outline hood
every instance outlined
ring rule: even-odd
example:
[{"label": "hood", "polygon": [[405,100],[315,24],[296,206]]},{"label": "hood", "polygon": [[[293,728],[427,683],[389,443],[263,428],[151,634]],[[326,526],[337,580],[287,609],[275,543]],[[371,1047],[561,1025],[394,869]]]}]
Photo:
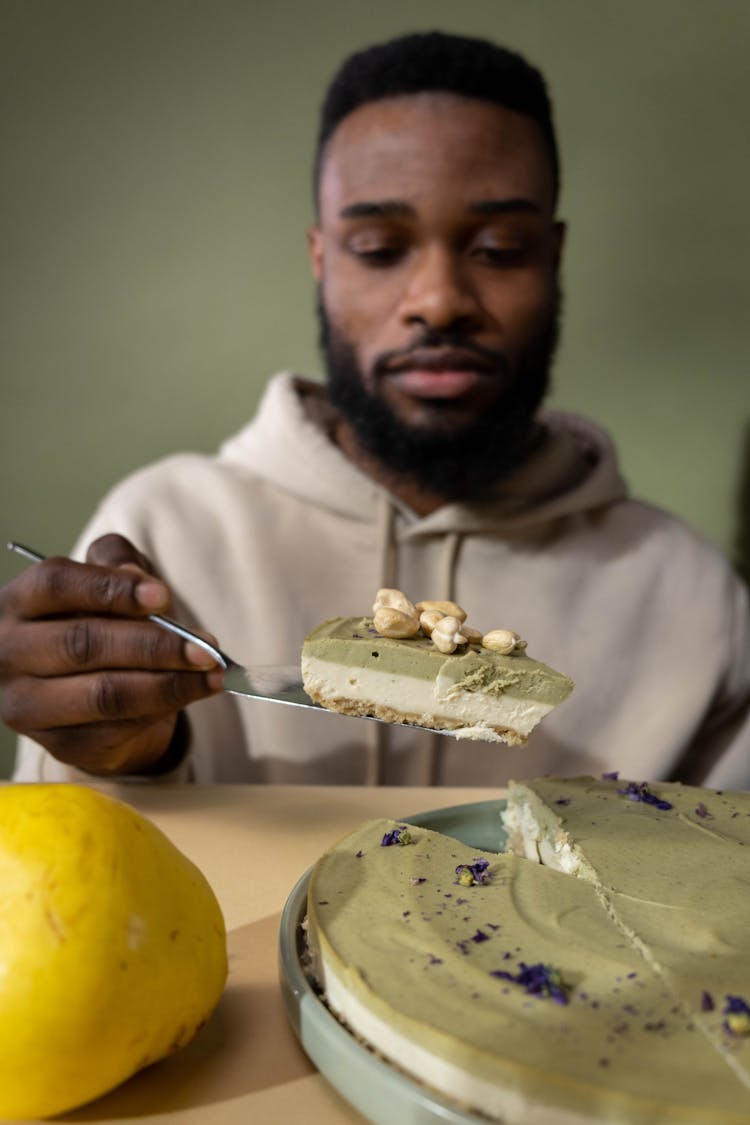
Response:
[{"label": "hood", "polygon": [[400,515],[398,538],[406,539],[426,534],[452,532],[462,534],[490,531],[495,534],[531,528],[568,515],[586,512],[624,498],[627,494],[612,441],[602,429],[586,419],[560,410],[546,409],[539,412],[540,438],[528,458],[479,502],[452,502],[422,518],[353,465],[332,442],[334,415],[326,400],[324,384],[283,372],[270,380],[252,422],[222,445],[219,457],[293,495],[357,521],[373,522],[385,498]]},{"label": "hood", "polygon": [[[438,597],[454,599],[458,559],[465,536],[482,532],[498,536],[533,532],[554,520],[605,506],[627,495],[611,441],[600,428],[574,415],[550,410],[539,412],[540,436],[528,458],[479,502],[447,504],[423,518],[361,471],[339,451],[332,438],[335,416],[327,401],[324,385],[285,372],[271,379],[252,422],[220,448],[220,459],[304,501],[354,521],[377,525],[379,586],[392,587],[398,584],[400,546],[413,539],[438,536],[442,541]],[[380,783],[390,735],[388,723],[370,723],[367,735],[368,763],[366,780],[371,786]],[[436,732],[431,735],[425,784],[434,783],[442,735]]]}]

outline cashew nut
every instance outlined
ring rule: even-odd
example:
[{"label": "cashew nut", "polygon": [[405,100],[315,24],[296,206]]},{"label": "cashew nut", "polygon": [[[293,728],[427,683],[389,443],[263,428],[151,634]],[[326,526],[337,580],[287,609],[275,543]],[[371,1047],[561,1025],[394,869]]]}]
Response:
[{"label": "cashew nut", "polygon": [[420,613],[424,611],[436,611],[446,616],[451,616],[457,618],[461,623],[467,618],[467,613],[455,602],[447,600],[427,600],[416,603],[416,610]]},{"label": "cashew nut", "polygon": [[438,610],[424,610],[420,613],[419,622],[421,627],[426,636],[431,636],[434,629],[438,622],[446,616],[446,615]]},{"label": "cashew nut", "polygon": [[397,589],[385,588],[378,589],[373,607],[373,614],[382,608],[389,608],[396,609],[409,616],[417,619],[419,615],[414,605],[406,596],[403,592]]},{"label": "cashew nut", "polygon": [[446,615],[435,624],[431,636],[433,643],[442,653],[447,654],[454,652],[458,645],[466,643],[466,638],[461,631],[461,623],[455,616]]},{"label": "cashew nut", "polygon": [[525,644],[517,633],[506,629],[495,629],[485,634],[482,638],[482,646],[500,654],[508,654],[519,648],[525,648]]},{"label": "cashew nut", "polygon": [[373,623],[375,628],[379,634],[386,637],[403,639],[414,636],[419,630],[419,622],[416,616],[405,613],[399,609],[384,606],[377,609],[374,614]]}]

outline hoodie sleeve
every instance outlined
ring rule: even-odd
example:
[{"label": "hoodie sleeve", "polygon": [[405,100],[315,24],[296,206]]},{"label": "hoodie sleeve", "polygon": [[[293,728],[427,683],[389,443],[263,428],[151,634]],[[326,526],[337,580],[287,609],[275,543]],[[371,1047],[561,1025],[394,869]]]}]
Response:
[{"label": "hoodie sleeve", "polygon": [[[681,778],[688,782],[693,771],[701,777],[700,784],[713,788],[750,790],[750,602],[747,585],[730,575],[731,587],[729,597],[727,660],[726,673],[713,707],[687,749],[684,761],[686,768]],[[704,769],[707,758],[711,763],[707,774]]]}]

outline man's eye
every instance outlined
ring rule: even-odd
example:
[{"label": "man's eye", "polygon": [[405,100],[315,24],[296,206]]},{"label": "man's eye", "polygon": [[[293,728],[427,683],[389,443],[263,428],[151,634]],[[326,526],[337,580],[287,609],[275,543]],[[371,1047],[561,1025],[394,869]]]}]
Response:
[{"label": "man's eye", "polygon": [[527,257],[527,246],[520,244],[497,245],[493,244],[481,244],[475,247],[474,254],[488,265],[495,267],[510,267],[521,264]]},{"label": "man's eye", "polygon": [[350,245],[350,252],[359,260],[370,266],[387,266],[396,262],[403,255],[403,249],[400,245],[368,242],[357,243],[353,241]]}]

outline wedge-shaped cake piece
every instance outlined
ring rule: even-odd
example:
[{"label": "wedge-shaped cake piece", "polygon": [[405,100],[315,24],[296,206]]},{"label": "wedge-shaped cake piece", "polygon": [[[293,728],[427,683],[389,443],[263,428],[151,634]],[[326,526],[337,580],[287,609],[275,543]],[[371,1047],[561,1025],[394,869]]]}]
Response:
[{"label": "wedge-shaped cake piece", "polygon": [[335,846],[315,865],[309,889],[307,929],[313,972],[331,1009],[361,1038],[401,1069],[463,1106],[510,1125],[577,1125],[607,1122],[634,1125],[662,1122],[726,1125],[748,1121],[750,1097],[724,1059],[680,1012],[665,984],[611,922],[592,885],[515,856],[479,852],[441,834],[391,821],[370,821]]},{"label": "wedge-shaped cake piece", "polygon": [[547,779],[512,784],[503,818],[511,847],[520,854],[579,877],[593,887],[602,905],[625,938],[667,985],[684,1011],[750,1091],[750,794],[723,792],[665,783],[646,784],[610,778]]},{"label": "wedge-shaped cake piece", "polygon": [[429,637],[420,634],[407,639],[379,635],[370,617],[358,618],[336,618],[321,625],[305,639],[301,663],[304,689],[313,700],[333,711],[351,715],[372,716],[395,723],[409,723],[449,732],[460,737],[523,745],[534,727],[556,706],[564,701],[574,688],[570,678],[531,658],[522,650],[503,655],[479,644],[465,644],[449,655],[440,651]]}]

